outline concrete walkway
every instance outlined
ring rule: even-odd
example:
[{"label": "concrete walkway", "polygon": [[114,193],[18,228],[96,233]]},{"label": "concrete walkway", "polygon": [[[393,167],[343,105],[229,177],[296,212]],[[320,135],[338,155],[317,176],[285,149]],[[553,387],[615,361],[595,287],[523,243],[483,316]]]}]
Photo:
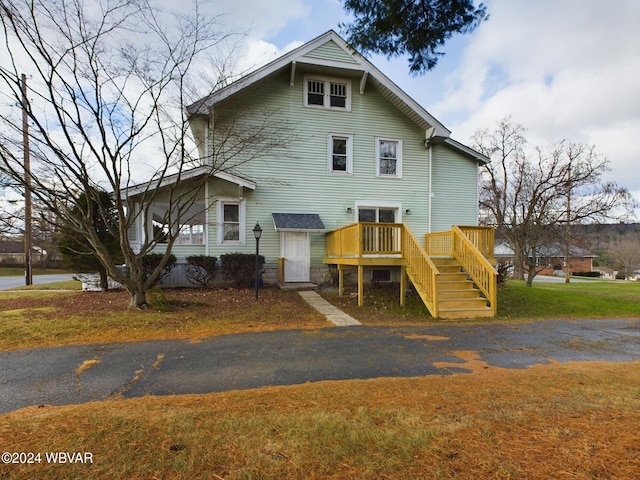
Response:
[{"label": "concrete walkway", "polygon": [[337,326],[352,326],[361,325],[361,323],[328,302],[315,291],[300,291],[299,294],[305,301],[319,312],[327,317],[330,322]]}]

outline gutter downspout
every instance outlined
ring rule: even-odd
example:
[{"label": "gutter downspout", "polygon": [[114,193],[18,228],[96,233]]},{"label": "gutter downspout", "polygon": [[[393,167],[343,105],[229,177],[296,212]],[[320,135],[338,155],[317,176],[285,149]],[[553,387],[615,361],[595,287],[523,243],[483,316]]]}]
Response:
[{"label": "gutter downspout", "polygon": [[425,143],[428,149],[428,196],[429,200],[428,209],[428,233],[432,233],[432,205],[433,195],[432,172],[432,163],[433,159],[432,152],[432,140],[436,132],[435,128],[432,127],[425,132],[426,136]]}]

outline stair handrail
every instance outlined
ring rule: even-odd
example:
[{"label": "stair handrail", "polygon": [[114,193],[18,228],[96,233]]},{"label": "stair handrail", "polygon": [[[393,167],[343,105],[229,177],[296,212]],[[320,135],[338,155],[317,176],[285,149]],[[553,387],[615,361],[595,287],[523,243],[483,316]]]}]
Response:
[{"label": "stair handrail", "polygon": [[437,278],[440,273],[436,266],[412,233],[407,226],[403,224],[402,229],[402,255],[411,272],[409,276],[423,301],[434,318],[439,317]]},{"label": "stair handrail", "polygon": [[472,279],[488,300],[489,306],[495,313],[497,308],[497,272],[493,266],[482,253],[464,233],[462,229],[457,226],[452,226],[452,254],[460,263],[466,272]]}]

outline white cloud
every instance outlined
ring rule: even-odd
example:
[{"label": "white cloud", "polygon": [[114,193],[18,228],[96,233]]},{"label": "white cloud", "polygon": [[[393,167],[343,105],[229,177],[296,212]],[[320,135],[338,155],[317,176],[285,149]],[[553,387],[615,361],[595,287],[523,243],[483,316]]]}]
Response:
[{"label": "white cloud", "polygon": [[635,0],[621,0],[613,4],[591,0],[578,3],[566,0],[541,0],[537,2],[514,2],[510,0],[487,0],[487,4],[491,17],[469,39],[459,64],[445,79],[446,88],[439,102],[429,108],[438,118],[447,120],[456,138],[467,141],[476,128],[493,128],[498,120],[509,115],[528,128],[528,138],[533,143],[546,143],[562,139],[596,145],[597,150],[609,157],[612,167],[611,178],[634,191],[640,191],[640,174],[637,167],[637,133],[640,128],[640,97],[638,90],[640,83],[640,34],[635,23],[640,16],[640,3]]},{"label": "white cloud", "polygon": [[297,40],[286,45],[281,49],[271,43],[251,37],[248,37],[238,52],[238,67],[239,71],[245,71],[252,70],[259,67],[300,46],[303,42]]}]

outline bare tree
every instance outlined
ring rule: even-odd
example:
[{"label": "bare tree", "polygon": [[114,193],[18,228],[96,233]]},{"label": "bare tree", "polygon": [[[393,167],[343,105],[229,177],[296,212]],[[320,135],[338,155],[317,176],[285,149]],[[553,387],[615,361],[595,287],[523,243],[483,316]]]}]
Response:
[{"label": "bare tree", "polygon": [[635,272],[640,269],[640,244],[638,241],[631,239],[622,239],[610,247],[609,254],[614,263],[616,268],[622,271],[627,279]]},{"label": "bare tree", "polygon": [[613,218],[635,206],[635,201],[626,189],[611,182],[603,182],[603,175],[610,169],[608,160],[595,152],[595,147],[562,141],[548,148],[536,147],[531,150],[527,149],[524,127],[513,122],[508,118],[499,122],[495,131],[481,130],[476,133],[473,140],[475,147],[493,160],[481,171],[480,207],[484,223],[495,225],[498,236],[507,240],[514,252],[514,278],[523,279],[527,273],[527,285],[531,287],[533,279],[540,270],[536,262],[542,250],[551,246],[570,245],[572,224],[597,221]]},{"label": "bare tree", "polygon": [[[193,73],[200,59],[231,35],[219,30],[216,21],[203,15],[196,0],[193,10],[185,15],[158,10],[145,0],[5,0],[0,7],[4,38],[0,74],[0,89],[21,104],[28,117],[33,171],[30,175],[33,195],[53,212],[56,220],[85,238],[110,276],[125,286],[131,296],[130,305],[138,308],[146,306],[146,291],[160,278],[180,229],[195,213],[193,207],[202,196],[205,182],[214,174],[250,160],[252,155],[239,155],[241,149],[265,153],[279,145],[269,133],[281,127],[266,120],[252,127],[252,131],[226,135],[230,141],[243,140],[226,148],[220,143],[207,159],[198,158],[195,140],[191,136],[186,106],[192,102]],[[0,157],[3,171],[15,182],[25,185],[22,165],[22,125],[15,111],[0,111]],[[118,223],[112,234],[118,239],[128,270],[124,273],[93,227],[97,216],[109,225],[108,214],[94,195],[101,188],[114,193]],[[151,221],[150,207],[160,199],[168,206],[163,223],[166,227],[165,232],[147,235],[140,243],[132,244],[128,232],[140,218],[146,225]],[[143,257],[160,245],[165,257],[149,275],[144,272]],[[21,72],[29,74],[27,101],[22,100]],[[128,194],[135,186],[137,207],[130,205]],[[76,199],[84,197],[89,200],[81,204]]]}]

